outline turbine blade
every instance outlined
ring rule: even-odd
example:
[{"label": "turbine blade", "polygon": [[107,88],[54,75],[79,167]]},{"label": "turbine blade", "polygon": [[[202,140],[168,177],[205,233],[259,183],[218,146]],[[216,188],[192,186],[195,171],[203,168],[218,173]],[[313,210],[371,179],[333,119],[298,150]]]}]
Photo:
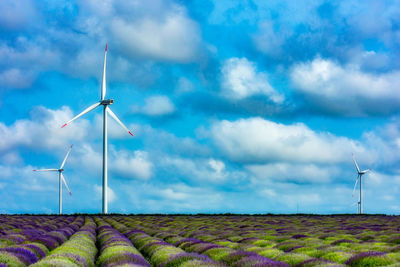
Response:
[{"label": "turbine blade", "polygon": [[113,119],[118,123],[132,136],[133,136],[133,135],[129,129],[124,125],[112,111],[109,107],[107,110]]},{"label": "turbine blade", "polygon": [[58,171],[58,169],[38,169],[40,170],[35,169],[32,171]]},{"label": "turbine blade", "polygon": [[354,154],[352,154],[352,157],[355,165],[358,172],[359,174],[360,172],[360,170],[358,165],[355,159]]},{"label": "turbine blade", "polygon": [[102,81],[102,87],[101,96],[101,100],[104,100],[106,92],[106,61],[107,49],[107,45],[106,43],[104,58],[103,74]]},{"label": "turbine blade", "polygon": [[73,121],[78,118],[85,114],[94,109],[100,105],[101,105],[101,102],[98,102],[94,104],[87,108],[82,112],[69,121],[64,124],[61,128],[65,127],[65,126]]},{"label": "turbine blade", "polygon": [[70,195],[72,195],[72,194],[66,182],[64,175],[61,173],[61,178],[64,184],[69,192]]},{"label": "turbine blade", "polygon": [[352,196],[353,198],[354,196],[355,191],[359,178],[359,177],[358,175],[353,189]]},{"label": "turbine blade", "polygon": [[73,146],[72,144],[67,152],[67,154],[66,154],[62,163],[60,167],[61,170],[63,168],[67,158],[68,158],[68,157]]}]

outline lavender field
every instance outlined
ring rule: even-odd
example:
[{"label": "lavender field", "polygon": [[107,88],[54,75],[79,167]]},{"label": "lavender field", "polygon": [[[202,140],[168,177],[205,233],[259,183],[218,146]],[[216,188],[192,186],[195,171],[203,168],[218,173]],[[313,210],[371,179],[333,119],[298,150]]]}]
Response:
[{"label": "lavender field", "polygon": [[0,266],[400,266],[400,218],[395,216],[354,216],[348,215],[338,216],[309,216],[305,215],[281,216],[251,216],[227,215],[215,216],[199,215],[159,216],[155,215],[139,216],[112,215],[106,216],[97,215],[61,216],[47,216],[1,215],[0,220]]}]

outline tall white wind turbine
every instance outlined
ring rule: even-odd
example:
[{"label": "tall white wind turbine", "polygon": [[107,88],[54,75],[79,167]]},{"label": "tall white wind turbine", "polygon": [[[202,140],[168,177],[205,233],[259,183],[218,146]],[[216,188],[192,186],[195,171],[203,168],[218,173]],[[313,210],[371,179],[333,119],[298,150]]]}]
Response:
[{"label": "tall white wind turbine", "polygon": [[118,118],[112,111],[108,106],[114,103],[114,99],[105,99],[106,89],[106,63],[107,47],[107,43],[105,47],[104,62],[102,82],[101,96],[101,100],[90,106],[72,119],[64,124],[61,128],[62,128],[76,119],[96,108],[101,105],[104,107],[103,112],[103,175],[102,198],[102,210],[103,214],[107,214],[108,210],[108,206],[107,205],[108,201],[107,186],[108,181],[107,172],[107,113],[120,125],[131,135],[134,136],[131,132]]},{"label": "tall white wind turbine", "polygon": [[352,195],[354,196],[355,190],[358,182],[359,180],[359,192],[358,209],[358,213],[361,214],[362,214],[362,175],[363,175],[371,170],[369,169],[368,169],[361,171],[354,156],[354,154],[352,154],[353,159],[357,172],[357,178],[354,186]]},{"label": "tall white wind turbine", "polygon": [[59,173],[59,213],[61,216],[62,212],[62,186],[61,181],[62,181],[69,192],[70,196],[71,194],[71,192],[67,184],[64,175],[61,173],[65,170],[63,168],[67,159],[69,155],[73,145],[71,145],[65,156],[59,169],[46,169],[32,170],[35,171],[58,171]]}]

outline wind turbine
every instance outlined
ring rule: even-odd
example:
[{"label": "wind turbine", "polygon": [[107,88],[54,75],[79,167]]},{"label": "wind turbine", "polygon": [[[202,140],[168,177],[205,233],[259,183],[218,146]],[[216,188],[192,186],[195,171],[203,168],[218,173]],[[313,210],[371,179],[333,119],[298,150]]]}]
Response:
[{"label": "wind turbine", "polygon": [[359,194],[358,209],[358,213],[361,214],[362,214],[362,184],[361,186],[362,179],[362,175],[363,175],[371,170],[369,169],[365,169],[367,170],[360,171],[360,169],[358,165],[354,156],[354,154],[352,154],[353,160],[358,174],[357,177],[353,190],[352,196],[354,196],[355,190],[359,179]]},{"label": "wind turbine", "polygon": [[59,169],[48,169],[32,170],[35,171],[58,171],[59,173],[59,213],[61,216],[62,212],[62,186],[61,182],[62,180],[70,195],[72,195],[70,190],[67,184],[64,175],[61,173],[65,170],[63,168],[67,159],[69,155],[73,145],[71,145],[65,156],[63,161]]},{"label": "wind turbine", "polygon": [[107,203],[108,199],[107,188],[108,179],[107,174],[107,113],[131,135],[134,136],[131,132],[118,118],[112,111],[108,106],[114,103],[114,99],[105,99],[106,89],[106,63],[107,47],[107,43],[105,47],[104,62],[102,84],[101,97],[100,101],[90,106],[62,126],[60,127],[62,128],[76,119],[96,108],[101,105],[104,107],[103,112],[103,175],[102,198],[102,210],[103,214],[107,214],[108,210]]}]

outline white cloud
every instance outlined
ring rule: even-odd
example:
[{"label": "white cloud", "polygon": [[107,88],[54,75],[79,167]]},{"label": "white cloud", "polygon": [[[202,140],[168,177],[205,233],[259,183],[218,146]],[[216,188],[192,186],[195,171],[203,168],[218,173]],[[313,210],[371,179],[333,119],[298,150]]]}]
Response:
[{"label": "white cloud", "polygon": [[283,95],[280,94],[269,84],[267,74],[263,72],[258,72],[255,64],[249,61],[245,58],[230,58],[224,62],[221,70],[222,78],[222,94],[228,98],[237,99],[242,99],[259,94],[266,95],[269,99],[275,103],[282,103],[284,99]]},{"label": "white cloud", "polygon": [[221,173],[225,170],[225,166],[224,162],[220,161],[221,160],[209,159],[208,163],[209,165],[215,172],[220,174]]},{"label": "white cloud", "polygon": [[267,163],[271,161],[282,161],[304,163],[335,163],[348,161],[349,156],[353,152],[364,152],[365,148],[358,142],[345,137],[340,137],[324,132],[316,132],[301,123],[286,125],[258,118],[250,118],[248,119],[240,119],[232,122],[225,120],[215,122],[212,126],[210,132],[211,137],[217,147],[226,155],[231,159],[235,161],[251,163]]},{"label": "white cloud", "polygon": [[184,192],[178,192],[171,188],[169,188],[161,190],[161,195],[168,199],[179,200],[185,200],[191,196]]},{"label": "white cloud", "polygon": [[6,0],[4,1],[0,1],[0,9],[8,12],[2,12],[2,15],[0,17],[0,27],[7,30],[20,30],[38,21],[38,17],[34,2],[27,0],[12,0],[10,1]]},{"label": "white cloud", "polygon": [[395,71],[382,74],[377,74],[362,72],[358,65],[350,65],[342,66],[330,60],[317,58],[312,61],[294,65],[290,72],[290,77],[296,89],[299,92],[309,97],[312,101],[323,109],[330,109],[340,113],[362,115],[370,113],[385,113],[399,107],[400,97],[398,93],[398,89],[400,85],[400,71]]},{"label": "white cloud", "polygon": [[113,151],[112,156],[113,159],[110,165],[110,170],[114,172],[119,175],[123,176],[125,178],[134,178],[143,180],[147,180],[152,177],[153,171],[153,163],[149,159],[148,153],[144,151],[137,150],[132,153],[127,151]]},{"label": "white cloud", "polygon": [[5,87],[8,88],[19,89],[28,88],[36,77],[37,76],[30,71],[23,71],[19,69],[13,68],[4,71],[0,73],[0,84]]},{"label": "white cloud", "polygon": [[[57,71],[81,78],[99,77],[103,58],[102,54],[105,43],[109,41],[110,51],[113,56],[109,58],[110,68],[110,78],[114,80],[135,82],[139,86],[149,86],[159,74],[154,66],[156,61],[184,63],[196,61],[202,53],[203,47],[200,28],[196,22],[190,18],[184,6],[165,0],[155,0],[143,2],[125,3],[126,1],[114,0],[100,3],[93,1],[80,1],[75,7],[67,3],[49,4],[41,9],[30,1],[18,0],[14,1],[1,1],[0,6],[9,11],[0,17],[0,28],[7,30],[21,30],[34,27],[36,32],[39,26],[42,31],[33,38],[16,37],[12,46],[0,44],[0,85],[6,88],[30,88],[40,73],[47,71]],[[61,27],[51,24],[42,19],[46,14],[54,12],[73,12],[73,8],[79,8],[79,13],[68,23],[71,27]],[[62,40],[69,40],[67,47]]]},{"label": "white cloud", "polygon": [[[113,173],[113,176],[117,176],[126,179],[132,179],[147,180],[152,178],[154,166],[147,152],[139,150],[133,151],[129,151],[125,149],[116,150],[114,147],[109,145],[108,156],[108,166],[109,172]],[[100,174],[103,160],[102,157],[102,147],[100,146],[95,150],[91,144],[86,143],[82,143],[73,151],[74,155],[70,160],[70,164],[74,166],[84,166],[86,171],[88,171],[94,174]]]},{"label": "white cloud", "polygon": [[145,100],[145,104],[142,108],[134,107],[132,111],[142,113],[149,116],[158,116],[167,115],[172,113],[175,111],[175,107],[171,100],[166,96],[156,95],[158,96],[152,96],[148,98]]},{"label": "white cloud", "polygon": [[[197,212],[215,210],[219,210],[224,208],[223,194],[221,192],[217,192],[212,188],[201,186],[203,187],[195,187],[180,183],[175,184],[167,184],[166,188],[161,189],[158,187],[145,186],[141,189],[139,194],[143,196],[138,198],[133,196],[135,202],[138,201],[137,205],[140,205],[141,199],[145,198],[149,199],[149,206],[146,207],[146,213],[153,212],[180,212],[178,213],[187,212]],[[156,198],[156,200],[152,200],[152,198]]]},{"label": "white cloud", "polygon": [[54,111],[41,106],[34,109],[31,113],[31,120],[24,119],[15,121],[12,125],[8,126],[0,122],[0,151],[6,151],[19,146],[33,148],[45,148],[49,149],[54,148],[64,148],[74,141],[82,140],[86,137],[89,126],[89,122],[82,118],[62,129],[61,126],[64,122],[69,120],[73,115],[71,111],[68,107],[64,106],[60,109]]},{"label": "white cloud", "polygon": [[13,47],[5,44],[0,44],[0,65],[3,69],[0,73],[0,83],[4,88],[19,89],[29,88],[35,80],[40,72],[46,69],[52,69],[60,63],[58,52],[47,49],[48,43],[42,40],[37,42],[29,40],[23,37],[16,38],[16,43]]},{"label": "white cloud", "polygon": [[6,153],[0,153],[0,162],[1,162],[8,165],[14,165],[23,162],[23,160],[20,155],[19,155],[17,151],[10,151]]},{"label": "white cloud", "polygon": [[88,1],[79,4],[82,11],[83,16],[79,17],[78,26],[84,31],[95,37],[100,37],[109,36],[113,43],[123,55],[133,58],[142,57],[162,61],[169,61],[185,63],[190,62],[196,59],[200,50],[201,44],[200,29],[196,22],[189,17],[185,7],[169,1],[159,0],[152,0],[144,2],[137,1],[133,2],[129,2],[117,0],[113,0],[100,4],[95,1]]},{"label": "white cloud", "polygon": [[201,183],[208,182],[217,183],[221,182],[225,180],[229,177],[233,180],[237,179],[239,174],[234,172],[229,172],[225,170],[225,165],[222,161],[213,159],[214,158],[206,159],[197,159],[185,158],[169,156],[163,156],[163,159],[158,163],[168,170],[170,170],[175,176],[196,181]]},{"label": "white cloud", "polygon": [[257,34],[252,37],[258,50],[272,57],[281,57],[283,53],[282,47],[288,37],[289,38],[293,33],[292,29],[284,27],[285,24],[280,25],[280,26],[277,30],[276,25],[272,21],[263,21],[259,26],[259,30]]},{"label": "white cloud", "polygon": [[[114,202],[117,198],[116,195],[112,189],[108,186],[107,188],[108,198],[108,203]],[[101,199],[102,197],[102,186],[96,185],[94,185],[94,190],[98,199]]]},{"label": "white cloud", "polygon": [[327,167],[314,164],[301,164],[279,163],[272,163],[268,164],[256,164],[246,165],[245,168],[247,169],[254,175],[259,179],[267,179],[273,181],[285,181],[305,183],[319,183],[328,183],[332,182],[332,178],[339,176],[341,173],[339,167]]},{"label": "white cloud", "polygon": [[116,16],[111,20],[110,31],[113,37],[119,42],[119,46],[130,54],[135,55],[140,55],[153,58],[160,60],[164,60],[180,62],[186,62],[191,61],[197,57],[196,53],[199,49],[200,42],[199,29],[197,25],[194,21],[187,17],[185,10],[181,6],[177,6],[167,11],[163,18],[149,17],[144,17],[134,22],[125,20]]}]

